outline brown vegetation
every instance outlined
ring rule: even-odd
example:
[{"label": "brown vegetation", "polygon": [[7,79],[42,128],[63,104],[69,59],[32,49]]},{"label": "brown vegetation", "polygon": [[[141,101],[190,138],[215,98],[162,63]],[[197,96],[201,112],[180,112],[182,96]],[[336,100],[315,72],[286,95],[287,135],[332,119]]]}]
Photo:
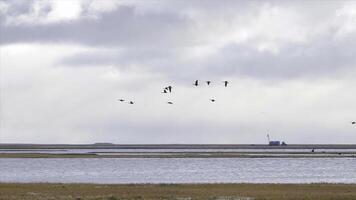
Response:
[{"label": "brown vegetation", "polygon": [[30,200],[59,199],[68,200],[111,200],[126,199],[130,200],[135,199],[175,199],[180,200],[195,199],[200,200],[211,199],[248,200],[246,199],[267,200],[346,200],[352,200],[356,199],[356,185],[336,184],[304,184],[300,185],[292,184],[158,184],[122,185],[104,185],[82,184],[9,184],[2,183],[0,186],[0,200],[21,200],[19,199]]}]

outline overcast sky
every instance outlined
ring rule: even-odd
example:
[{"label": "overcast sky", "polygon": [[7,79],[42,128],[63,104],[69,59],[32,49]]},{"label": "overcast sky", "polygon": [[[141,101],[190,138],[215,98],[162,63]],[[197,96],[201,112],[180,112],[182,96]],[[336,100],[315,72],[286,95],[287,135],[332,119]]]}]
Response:
[{"label": "overcast sky", "polygon": [[[356,127],[350,123],[356,119],[356,1],[228,1],[214,0],[196,1],[192,0],[162,1],[149,0],[145,1],[47,0],[0,0],[0,142],[15,143],[88,143],[101,142],[124,143],[266,143],[266,133],[270,134],[272,139],[285,141],[289,143],[356,143]],[[162,88],[169,85],[174,86],[171,94],[162,94]],[[198,88],[192,85],[197,78],[203,83]],[[231,82],[227,88],[222,85],[225,79]],[[212,80],[211,86],[204,85],[204,80]],[[126,102],[118,102],[118,98],[124,98]],[[217,102],[211,103],[209,98],[215,98]],[[135,105],[127,104],[131,99]],[[166,101],[173,101],[173,106]]]}]

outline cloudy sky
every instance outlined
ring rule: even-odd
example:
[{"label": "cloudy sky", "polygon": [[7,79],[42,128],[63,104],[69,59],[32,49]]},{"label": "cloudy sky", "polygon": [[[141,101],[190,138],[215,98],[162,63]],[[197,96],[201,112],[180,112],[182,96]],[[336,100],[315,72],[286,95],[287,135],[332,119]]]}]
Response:
[{"label": "cloudy sky", "polygon": [[[85,143],[102,142],[125,143],[266,143],[266,133],[270,134],[272,139],[283,140],[289,143],[356,143],[356,127],[350,124],[356,118],[356,1],[348,1],[204,1],[184,0],[160,1],[150,0],[146,1],[46,0],[0,0],[0,142],[17,143]],[[212,81],[212,85],[192,86],[195,79]],[[172,94],[162,94],[162,88],[168,85],[174,86]],[[118,98],[135,101],[134,105],[118,102]],[[230,80],[230,86],[224,89],[223,80]],[[216,103],[209,102],[209,98],[216,98]],[[166,101],[174,101],[172,106]]]}]

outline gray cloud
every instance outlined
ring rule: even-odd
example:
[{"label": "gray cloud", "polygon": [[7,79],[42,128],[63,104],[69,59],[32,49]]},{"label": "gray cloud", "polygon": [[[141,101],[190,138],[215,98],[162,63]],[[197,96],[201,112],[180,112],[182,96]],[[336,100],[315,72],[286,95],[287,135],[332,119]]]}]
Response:
[{"label": "gray cloud", "polygon": [[356,37],[350,37],[341,41],[335,39],[331,37],[323,37],[307,44],[291,45],[284,48],[280,53],[273,53],[266,51],[260,51],[245,45],[239,45],[235,44],[227,45],[215,53],[204,59],[190,60],[182,60],[179,56],[184,49],[175,49],[163,50],[159,48],[126,48],[120,51],[84,53],[65,58],[62,62],[67,65],[71,66],[75,65],[79,66],[112,65],[117,66],[122,69],[126,69],[133,65],[143,66],[155,73],[162,73],[166,75],[171,79],[177,79],[187,76],[190,78],[199,77],[212,77],[210,78],[222,77],[232,75],[266,79],[284,79],[309,77],[313,78],[322,77],[331,77],[336,73],[344,73],[351,69],[356,67]]},{"label": "gray cloud", "polygon": [[356,59],[354,55],[356,52],[356,45],[355,41],[356,37],[343,41],[336,41],[332,38],[327,37],[320,40],[314,41],[308,44],[296,45],[291,45],[285,48],[280,52],[276,54],[268,52],[262,52],[246,47],[235,45],[231,45],[224,48],[217,54],[211,58],[208,58],[204,64],[207,68],[207,72],[217,73],[222,75],[235,74],[244,76],[260,78],[279,79],[289,79],[305,77],[305,76],[314,78],[331,76],[337,72],[342,72],[356,67]]},{"label": "gray cloud", "polygon": [[[209,1],[201,6],[184,2],[172,2],[172,5],[156,2],[158,8],[160,6],[167,11],[156,10],[149,6],[143,7],[143,3],[128,5],[122,5],[110,12],[98,13],[95,18],[87,16],[84,8],[84,15],[79,19],[46,24],[25,24],[15,25],[3,23],[1,29],[1,44],[26,43],[72,43],[100,48],[92,52],[84,52],[62,59],[60,63],[70,66],[84,66],[109,65],[116,66],[120,69],[129,70],[132,66],[141,67],[152,72],[166,75],[170,80],[193,79],[198,76],[211,77],[221,77],[231,75],[267,79],[284,79],[306,77],[323,77],[331,76],[335,73],[341,73],[348,68],[353,68],[356,64],[354,55],[356,47],[354,34],[337,37],[343,26],[332,24],[334,18],[327,13],[335,14],[343,5],[332,3],[324,4],[316,15],[314,9],[306,10],[306,14],[299,13],[302,9],[299,4],[275,2],[267,3],[247,3],[236,1],[229,1],[225,4]],[[256,33],[252,32],[250,37],[239,42],[227,40],[221,44],[218,43],[235,27],[238,34],[246,29],[254,30],[254,23],[258,24],[270,17],[266,22],[278,30],[270,30],[262,24],[262,28],[267,28]],[[289,17],[297,22],[294,32],[290,32],[287,24],[276,27],[273,23],[283,22],[273,18],[274,12]],[[205,56],[189,57],[189,51],[194,51],[194,48],[206,48],[213,48],[213,52]],[[226,21],[237,25],[220,32],[213,29],[218,27]],[[25,7],[9,13],[28,12],[29,3]],[[299,18],[280,10],[284,9],[294,11]],[[235,14],[230,8],[235,8],[242,12]],[[301,32],[298,28],[303,26],[307,29]],[[173,6],[188,10],[185,12],[181,11]],[[258,49],[262,45],[267,45],[266,49]],[[315,4],[307,4],[316,9]],[[248,9],[242,10],[243,5]],[[314,34],[309,35],[308,30]],[[16,10],[15,5],[11,10]]]},{"label": "gray cloud", "polygon": [[185,19],[179,16],[168,14],[155,14],[139,15],[135,13],[135,7],[123,6],[112,12],[102,14],[96,19],[83,17],[82,19],[48,24],[43,24],[1,25],[1,44],[37,42],[38,43],[51,43],[55,42],[70,43],[98,46],[127,46],[139,44],[143,46],[155,44],[155,45],[166,44],[179,45],[180,42],[174,40],[174,35],[179,34],[180,30],[185,26]]},{"label": "gray cloud", "polygon": [[2,0],[1,2],[7,5],[12,5],[7,8],[6,16],[5,14],[4,17],[15,16],[20,15],[25,13],[29,13],[34,2],[33,0],[23,1],[25,0],[12,0],[14,1],[8,0]]}]

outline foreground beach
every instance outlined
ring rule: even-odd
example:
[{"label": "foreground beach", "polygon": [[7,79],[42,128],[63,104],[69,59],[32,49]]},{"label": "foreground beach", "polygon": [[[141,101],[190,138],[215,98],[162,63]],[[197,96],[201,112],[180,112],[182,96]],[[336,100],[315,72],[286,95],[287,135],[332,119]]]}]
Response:
[{"label": "foreground beach", "polygon": [[181,200],[194,199],[203,200],[207,199],[232,200],[250,200],[254,199],[259,200],[302,200],[352,200],[356,199],[356,184],[263,184],[168,184],[110,185],[86,184],[30,184],[0,183],[0,200],[18,200],[22,199],[29,200],[55,199],[70,200],[74,199],[79,200],[91,200],[140,199],[177,199]]}]

